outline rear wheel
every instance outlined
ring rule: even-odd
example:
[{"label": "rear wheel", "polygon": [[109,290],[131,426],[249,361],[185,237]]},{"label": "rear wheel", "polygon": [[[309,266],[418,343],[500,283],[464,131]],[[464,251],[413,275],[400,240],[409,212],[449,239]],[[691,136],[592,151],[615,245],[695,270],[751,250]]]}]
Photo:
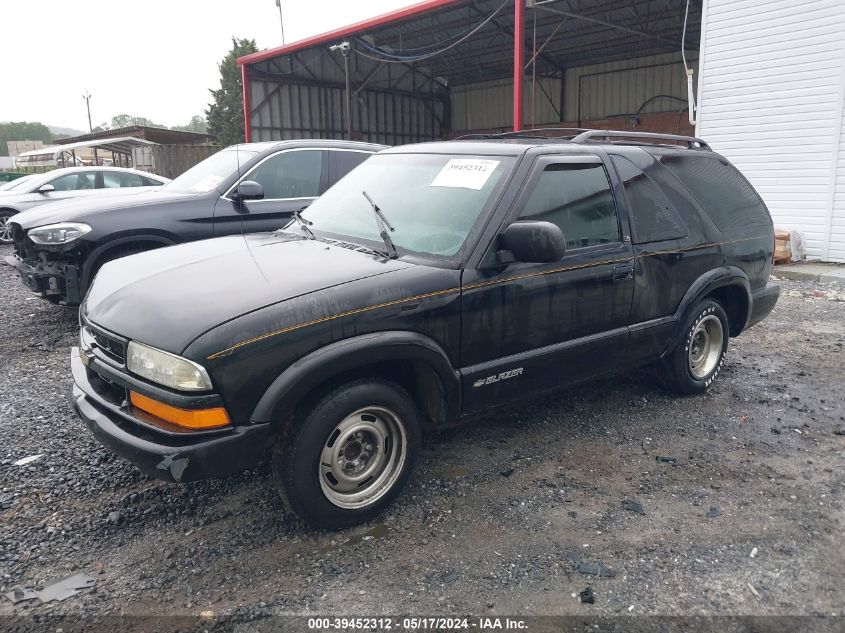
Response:
[{"label": "rear wheel", "polygon": [[682,325],[682,338],[671,353],[661,361],[660,369],[661,377],[668,388],[683,394],[692,394],[704,392],[717,378],[722,366],[729,339],[729,326],[726,312],[718,301],[706,299],[697,304]]},{"label": "rear wheel", "polygon": [[0,210],[0,244],[8,244],[13,242],[12,228],[10,224],[9,225],[10,220],[15,213],[12,211],[4,210]]},{"label": "rear wheel", "polygon": [[279,437],[274,447],[272,468],[277,489],[288,506],[306,522],[319,528],[336,529],[361,523],[379,514],[394,500],[409,477],[419,449],[421,435],[418,411],[405,390],[389,381],[363,380],[349,383],[322,398],[306,415],[300,426]]}]

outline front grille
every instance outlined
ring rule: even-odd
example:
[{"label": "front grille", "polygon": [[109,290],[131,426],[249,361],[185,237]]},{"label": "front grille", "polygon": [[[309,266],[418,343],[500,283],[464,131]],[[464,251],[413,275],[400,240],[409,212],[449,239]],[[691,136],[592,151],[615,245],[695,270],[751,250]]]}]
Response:
[{"label": "front grille", "polygon": [[126,354],[126,342],[91,326],[87,326],[93,340],[105,356],[121,364],[125,364]]}]

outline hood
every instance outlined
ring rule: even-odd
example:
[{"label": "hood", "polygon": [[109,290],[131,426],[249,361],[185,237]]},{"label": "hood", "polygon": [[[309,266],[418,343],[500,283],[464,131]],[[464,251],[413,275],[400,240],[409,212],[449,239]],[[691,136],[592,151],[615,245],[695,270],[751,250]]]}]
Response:
[{"label": "hood", "polygon": [[396,260],[385,260],[374,255],[284,233],[269,233],[218,238],[160,249],[112,261],[100,270],[84,302],[83,313],[90,321],[117,334],[179,355],[197,337],[220,324],[252,311],[289,299],[368,277],[389,273],[414,265]]},{"label": "hood", "polygon": [[119,189],[115,189],[113,193],[69,199],[42,204],[15,215],[13,221],[25,230],[58,222],[83,221],[100,213],[126,208],[139,207],[155,204],[167,204],[193,198],[204,194],[190,193],[169,193],[165,191],[153,190],[130,191],[135,188],[127,188],[118,194]]}]

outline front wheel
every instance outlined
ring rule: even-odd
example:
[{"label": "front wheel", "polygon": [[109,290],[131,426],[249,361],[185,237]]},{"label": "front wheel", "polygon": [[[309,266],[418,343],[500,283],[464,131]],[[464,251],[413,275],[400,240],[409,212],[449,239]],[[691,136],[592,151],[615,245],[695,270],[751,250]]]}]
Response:
[{"label": "front wheel", "polygon": [[660,363],[660,373],[667,387],[682,394],[694,394],[703,392],[714,382],[721,370],[729,338],[729,331],[727,315],[719,302],[711,299],[705,299],[696,305],[682,325],[682,338],[671,352]]},{"label": "front wheel", "polygon": [[14,214],[14,212],[8,211],[0,211],[0,244],[9,244],[13,242],[12,228],[9,222]]},{"label": "front wheel", "polygon": [[278,438],[273,450],[272,467],[276,487],[289,507],[306,522],[318,528],[337,529],[367,521],[382,512],[397,496],[408,479],[419,450],[421,434],[418,410],[405,390],[393,383],[377,380],[362,380],[348,383],[324,397],[308,412],[301,424]]}]

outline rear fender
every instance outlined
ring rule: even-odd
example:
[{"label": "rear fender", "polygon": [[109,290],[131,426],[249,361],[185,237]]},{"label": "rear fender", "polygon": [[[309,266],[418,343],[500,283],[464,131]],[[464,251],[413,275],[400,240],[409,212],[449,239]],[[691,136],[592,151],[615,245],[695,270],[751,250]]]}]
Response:
[{"label": "rear fender", "polygon": [[729,286],[734,286],[742,289],[746,301],[745,310],[746,317],[741,329],[745,329],[751,312],[752,298],[749,279],[743,270],[734,266],[724,266],[709,271],[697,279],[686,292],[675,312],[676,324],[670,344],[664,352],[663,357],[673,350],[684,333],[680,331],[683,326],[683,321],[689,310],[705,297],[717,289]]}]

